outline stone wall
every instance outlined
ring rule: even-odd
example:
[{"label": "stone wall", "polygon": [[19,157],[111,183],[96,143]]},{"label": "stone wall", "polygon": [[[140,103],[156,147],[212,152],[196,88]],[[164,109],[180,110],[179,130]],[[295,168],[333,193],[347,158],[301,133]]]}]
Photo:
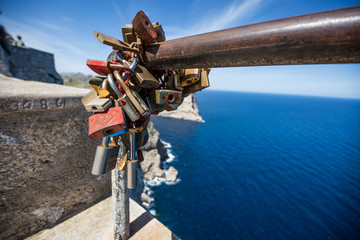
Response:
[{"label": "stone wall", "polygon": [[14,46],[9,46],[10,52],[11,52],[10,59],[10,71],[13,77],[14,77],[26,80],[34,80],[43,82],[52,83],[63,84],[63,81],[59,74],[56,72],[54,62],[54,55],[50,53],[45,52],[30,48],[25,48]]},{"label": "stone wall", "polygon": [[8,40],[13,38],[8,34],[2,26],[0,26],[0,73],[1,73],[7,76],[27,80],[31,80],[44,82],[51,83],[63,84],[63,80],[60,76],[55,69],[54,58],[53,54],[31,48],[14,46],[12,41]]}]

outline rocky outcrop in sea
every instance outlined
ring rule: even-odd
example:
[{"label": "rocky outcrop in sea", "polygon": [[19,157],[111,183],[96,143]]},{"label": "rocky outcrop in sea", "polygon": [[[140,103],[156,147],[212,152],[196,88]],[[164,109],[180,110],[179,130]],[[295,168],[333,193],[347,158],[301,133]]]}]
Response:
[{"label": "rocky outcrop in sea", "polygon": [[[172,156],[169,156],[168,151],[169,146],[165,142],[161,141],[159,132],[155,128],[152,122],[149,122],[147,129],[149,134],[149,139],[146,145],[142,147],[144,157],[144,161],[140,164],[142,171],[138,174],[140,183],[138,188],[133,192],[130,193],[132,198],[136,201],[149,209],[154,200],[155,199],[151,197],[152,191],[149,186],[156,186],[164,182],[168,184],[175,183],[178,179],[178,172],[173,166],[169,166],[169,164],[163,164]],[[165,111],[160,113],[159,116],[195,121],[203,121],[200,115],[196,102],[195,94],[191,94],[185,98],[183,102],[177,110],[169,112]]]},{"label": "rocky outcrop in sea", "polygon": [[165,111],[161,112],[158,116],[164,117],[168,117],[180,119],[195,121],[199,122],[203,122],[203,118],[199,115],[199,110],[196,101],[195,93],[193,93],[186,97],[185,97],[182,103],[178,108],[177,110],[173,111]]}]

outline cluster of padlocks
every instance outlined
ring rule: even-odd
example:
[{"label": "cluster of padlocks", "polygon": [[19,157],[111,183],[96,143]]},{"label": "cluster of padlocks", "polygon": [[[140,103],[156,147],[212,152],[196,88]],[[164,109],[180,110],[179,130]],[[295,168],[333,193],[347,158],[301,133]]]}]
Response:
[{"label": "cluster of padlocks", "polygon": [[[92,170],[92,174],[97,175],[105,174],[116,167],[127,172],[127,188],[136,188],[136,170],[143,157],[140,148],[147,142],[148,134],[146,129],[151,114],[155,115],[164,110],[169,111],[176,110],[186,96],[209,86],[208,74],[211,69],[167,69],[159,71],[150,71],[141,65],[141,61],[144,47],[156,42],[166,41],[163,29],[157,22],[152,24],[145,14],[140,10],[131,24],[122,28],[124,42],[112,37],[98,32],[94,32],[95,37],[102,43],[111,46],[113,50],[106,61],[87,60],[87,66],[100,76],[89,79],[89,84],[93,89],[81,100],[87,111],[94,113],[89,119],[89,136],[93,139],[103,138],[102,144],[97,148]],[[121,137],[123,142],[129,151],[115,167],[119,149],[117,137]]]}]

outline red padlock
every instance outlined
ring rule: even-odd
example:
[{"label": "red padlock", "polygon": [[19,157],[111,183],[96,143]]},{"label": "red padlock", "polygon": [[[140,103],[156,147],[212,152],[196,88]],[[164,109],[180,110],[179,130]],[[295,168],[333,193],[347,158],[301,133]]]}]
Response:
[{"label": "red padlock", "polygon": [[89,119],[89,137],[93,139],[102,138],[104,137],[120,131],[126,128],[125,116],[123,111],[121,107],[113,107],[115,108],[111,108],[105,112],[92,115]]}]

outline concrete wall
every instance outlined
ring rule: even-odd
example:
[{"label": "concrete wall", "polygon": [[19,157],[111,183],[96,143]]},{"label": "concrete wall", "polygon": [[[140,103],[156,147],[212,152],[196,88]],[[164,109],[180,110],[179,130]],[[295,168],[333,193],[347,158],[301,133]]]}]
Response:
[{"label": "concrete wall", "polygon": [[98,202],[111,194],[110,175],[100,179],[90,174],[96,147],[101,142],[88,138],[88,115],[79,99],[90,90],[73,88],[59,85],[13,79],[0,74],[0,83],[2,87],[0,91],[0,190],[1,194],[0,205],[0,239],[22,239],[35,233],[45,228],[49,228]]}]

